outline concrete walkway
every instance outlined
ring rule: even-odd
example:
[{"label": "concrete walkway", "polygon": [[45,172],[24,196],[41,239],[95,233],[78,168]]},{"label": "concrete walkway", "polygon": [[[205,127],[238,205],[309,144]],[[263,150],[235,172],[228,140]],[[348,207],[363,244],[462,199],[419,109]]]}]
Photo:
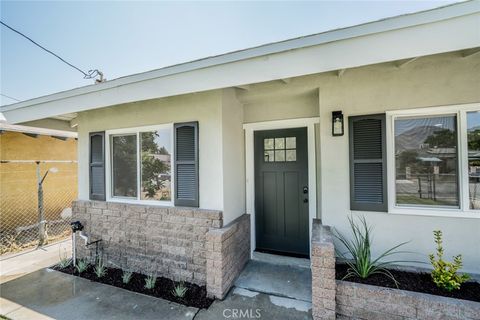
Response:
[{"label": "concrete walkway", "polygon": [[37,248],[25,251],[20,253],[10,254],[0,256],[0,284],[15,279],[24,275],[56,264],[60,259],[60,255],[66,255],[67,257],[71,257],[71,248],[72,250],[71,240],[66,240],[48,245],[41,248]]},{"label": "concrete walkway", "polygon": [[5,315],[14,320],[33,319],[39,320],[54,319],[64,320],[97,319],[166,319],[177,320],[184,319],[207,320],[236,319],[283,319],[300,320],[311,319],[311,282],[310,269],[288,265],[274,265],[266,262],[250,261],[236,282],[234,287],[223,301],[215,301],[208,310],[200,310],[152,297],[139,294],[122,289],[98,283],[45,268],[29,273],[31,269],[38,269],[39,265],[52,265],[58,261],[58,252],[63,247],[58,245],[47,248],[47,253],[34,251],[2,261],[2,278],[5,282],[0,287],[0,315]]},{"label": "concrete walkway", "polygon": [[42,269],[1,285],[0,298],[0,313],[14,320],[32,319],[39,320],[56,319],[60,320],[107,319],[125,320],[130,319],[168,319],[174,320],[193,319],[198,310],[167,301],[102,284],[48,269]]}]

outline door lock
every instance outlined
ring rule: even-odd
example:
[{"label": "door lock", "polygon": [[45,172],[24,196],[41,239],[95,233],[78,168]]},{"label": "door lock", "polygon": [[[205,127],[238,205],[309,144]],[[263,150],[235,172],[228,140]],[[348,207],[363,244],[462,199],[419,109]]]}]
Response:
[{"label": "door lock", "polygon": [[303,188],[303,193],[306,194],[308,193],[308,188],[309,187],[305,186]]}]

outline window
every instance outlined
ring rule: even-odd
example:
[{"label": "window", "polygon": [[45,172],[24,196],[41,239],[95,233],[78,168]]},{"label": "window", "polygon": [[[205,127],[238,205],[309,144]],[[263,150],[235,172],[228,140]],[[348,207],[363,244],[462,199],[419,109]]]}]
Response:
[{"label": "window", "polygon": [[292,162],[296,161],[296,137],[282,137],[278,138],[268,138],[264,139],[264,162]]},{"label": "window", "polygon": [[172,125],[164,125],[160,126],[131,129],[113,130],[107,133],[109,137],[110,171],[110,197],[116,199],[124,199],[161,202],[163,201],[171,203],[172,199],[172,189],[173,185],[172,172],[173,132]]},{"label": "window", "polygon": [[412,110],[388,112],[389,122],[387,146],[388,152],[388,182],[389,212],[397,213],[458,216],[469,217],[480,217],[480,198],[480,107],[477,103],[472,105],[451,106]]},{"label": "window", "polygon": [[406,205],[411,206],[438,206],[459,207],[458,167],[457,144],[458,138],[456,126],[457,120],[456,115],[444,115],[440,116],[396,118],[394,125],[395,139],[395,168],[396,204],[400,206]]}]

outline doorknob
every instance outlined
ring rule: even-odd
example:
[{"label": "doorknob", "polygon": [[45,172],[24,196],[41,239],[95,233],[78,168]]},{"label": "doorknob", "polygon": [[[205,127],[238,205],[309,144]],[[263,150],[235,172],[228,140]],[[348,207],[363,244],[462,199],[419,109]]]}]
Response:
[{"label": "doorknob", "polygon": [[302,201],[305,203],[308,203],[308,198],[306,198]]},{"label": "doorknob", "polygon": [[303,188],[303,193],[306,194],[308,193],[308,188],[309,187],[305,186]]}]

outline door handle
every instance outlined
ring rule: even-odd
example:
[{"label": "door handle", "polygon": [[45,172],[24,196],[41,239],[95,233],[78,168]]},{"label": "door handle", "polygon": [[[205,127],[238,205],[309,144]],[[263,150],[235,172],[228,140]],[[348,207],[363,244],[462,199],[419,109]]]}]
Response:
[{"label": "door handle", "polygon": [[306,198],[302,201],[305,203],[308,203],[308,198]]}]

